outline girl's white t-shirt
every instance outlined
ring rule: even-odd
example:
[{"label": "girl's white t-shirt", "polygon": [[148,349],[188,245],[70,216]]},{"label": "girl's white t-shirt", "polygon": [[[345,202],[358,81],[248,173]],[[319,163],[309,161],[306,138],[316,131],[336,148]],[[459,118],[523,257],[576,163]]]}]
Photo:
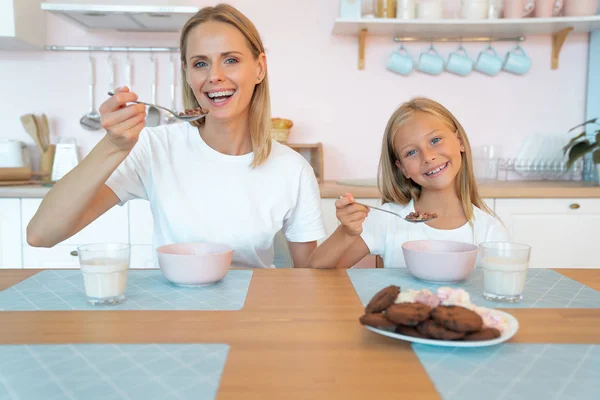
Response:
[{"label": "girl's white t-shirt", "polygon": [[[393,268],[406,267],[402,249],[402,244],[408,241],[419,240],[439,240],[463,242],[478,245],[483,242],[498,241],[510,241],[510,237],[506,228],[498,219],[473,205],[474,218],[472,225],[468,223],[455,229],[445,230],[433,228],[424,223],[408,223],[393,215],[375,210],[370,211],[363,225],[362,238],[368,247],[371,254],[383,257],[384,266]],[[386,203],[380,207],[403,216],[415,211],[412,199],[407,205],[401,205],[394,203]]]},{"label": "girl's white t-shirt", "polygon": [[253,153],[237,156],[225,155],[213,149],[204,142],[197,129],[187,123],[183,123],[143,129],[136,144],[129,155],[107,180],[106,185],[119,197],[121,206],[131,199],[145,199],[149,201],[154,221],[153,244],[155,248],[165,244],[193,242],[207,242],[227,244],[234,248],[232,267],[273,267],[274,251],[273,246],[275,234],[281,230],[289,242],[308,242],[320,239],[326,235],[320,207],[320,193],[313,169],[303,156],[288,147],[273,141],[270,155],[263,164],[253,169],[250,165],[253,158]]}]

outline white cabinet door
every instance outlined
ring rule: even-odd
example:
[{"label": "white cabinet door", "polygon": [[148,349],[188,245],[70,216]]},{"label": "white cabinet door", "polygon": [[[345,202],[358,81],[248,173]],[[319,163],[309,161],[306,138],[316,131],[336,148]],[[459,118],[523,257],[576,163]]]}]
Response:
[{"label": "white cabinet door", "polygon": [[600,268],[600,258],[597,251],[600,234],[600,199],[495,199],[495,211],[498,216],[506,225],[514,242],[524,243],[532,247],[530,266],[534,268]]},{"label": "white cabinet door", "polygon": [[493,198],[483,198],[484,203],[490,208],[490,210],[494,211],[495,209],[495,199]]},{"label": "white cabinet door", "polygon": [[0,268],[22,268],[21,235],[20,199],[0,199]]},{"label": "white cabinet door", "polygon": [[25,50],[38,49],[42,48],[45,43],[45,32],[46,28],[44,12],[41,9],[39,1],[9,0],[0,0],[0,49],[5,50]]},{"label": "white cabinet door", "polygon": [[[322,239],[324,240],[328,237],[338,228],[339,222],[337,219],[336,214],[335,201],[338,199],[328,198],[322,198],[321,201],[321,208],[324,219],[325,228],[326,230],[326,238]],[[373,198],[356,198],[355,200],[360,203],[373,206],[381,206],[381,199]],[[320,243],[323,241],[319,241],[319,245]]]},{"label": "white cabinet door", "polygon": [[153,218],[149,203],[148,201],[139,199],[128,201],[129,207],[130,235],[131,245],[151,245],[153,242]]},{"label": "white cabinet door", "polygon": [[[128,204],[124,206],[115,206],[72,237],[60,243],[60,245],[78,245],[92,243],[110,242],[129,243],[129,235]],[[22,210],[22,240],[24,245],[26,245],[26,228],[29,222],[39,207],[42,199],[31,199],[22,199],[21,206]]]},{"label": "white cabinet door", "polygon": [[319,244],[332,234],[338,226],[338,221],[336,217],[335,199],[323,198],[321,201],[321,209],[324,221],[325,229],[326,233],[326,237],[319,241]]},{"label": "white cabinet door", "polygon": [[76,245],[58,245],[51,248],[38,248],[27,246],[23,246],[23,264],[24,268],[31,268],[35,269],[39,268],[43,269],[60,268],[79,268],[79,263]]},{"label": "white cabinet door", "polygon": [[158,262],[155,256],[155,252],[152,245],[133,245],[131,247],[131,251],[130,268],[158,268]]}]

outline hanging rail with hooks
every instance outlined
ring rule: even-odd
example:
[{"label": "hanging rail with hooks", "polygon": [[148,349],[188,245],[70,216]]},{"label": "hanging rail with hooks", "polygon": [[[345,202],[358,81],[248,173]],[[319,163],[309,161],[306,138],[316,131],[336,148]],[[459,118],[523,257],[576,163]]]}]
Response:
[{"label": "hanging rail with hooks", "polygon": [[521,42],[525,41],[525,36],[513,37],[456,37],[433,37],[429,38],[425,37],[398,37],[394,37],[394,42],[460,42],[464,43],[469,42]]},{"label": "hanging rail with hooks", "polygon": [[57,46],[51,45],[44,48],[49,51],[75,51],[98,52],[148,52],[152,53],[179,52],[179,47],[128,47],[84,46]]}]

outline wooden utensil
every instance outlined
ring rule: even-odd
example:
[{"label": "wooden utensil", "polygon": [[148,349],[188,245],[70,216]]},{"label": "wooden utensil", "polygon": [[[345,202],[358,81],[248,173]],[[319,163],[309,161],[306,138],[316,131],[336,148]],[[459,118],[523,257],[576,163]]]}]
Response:
[{"label": "wooden utensil", "polygon": [[15,181],[22,181],[29,180],[35,178],[43,178],[49,175],[47,172],[39,171],[32,171],[30,167],[16,167],[14,168],[0,168],[0,182]]},{"label": "wooden utensil", "polygon": [[26,131],[34,141],[40,152],[40,153],[44,153],[44,149],[39,139],[38,125],[35,118],[34,114],[26,114],[19,117]]},{"label": "wooden utensil", "polygon": [[42,145],[45,153],[47,151],[50,144],[49,122],[47,117],[46,114],[42,114],[40,119],[41,121],[40,128],[41,126],[40,137]]},{"label": "wooden utensil", "polygon": [[0,181],[12,181],[29,180],[32,176],[32,172],[30,167],[17,167],[13,168],[0,168]]}]

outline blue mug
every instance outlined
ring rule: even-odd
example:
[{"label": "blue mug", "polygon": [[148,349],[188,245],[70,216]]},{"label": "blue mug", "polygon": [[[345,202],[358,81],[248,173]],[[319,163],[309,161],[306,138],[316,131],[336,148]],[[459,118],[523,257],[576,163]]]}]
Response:
[{"label": "blue mug", "polygon": [[531,66],[531,60],[523,49],[519,45],[517,47],[508,52],[505,57],[503,69],[508,72],[518,75],[524,75],[530,70]]},{"label": "blue mug", "polygon": [[480,72],[490,76],[495,76],[501,71],[503,64],[503,60],[498,57],[496,51],[490,46],[489,46],[480,53],[476,63],[473,68]]},{"label": "blue mug", "polygon": [[464,47],[460,46],[457,50],[451,53],[446,64],[446,71],[462,76],[466,76],[472,71],[473,67],[473,61],[469,57]]},{"label": "blue mug", "polygon": [[403,75],[408,75],[412,72],[414,65],[412,58],[407,49],[402,46],[401,48],[393,52],[389,57],[386,65],[387,69],[393,72]]},{"label": "blue mug", "polygon": [[444,61],[435,48],[432,46],[425,52],[421,53],[417,69],[428,74],[433,75],[437,75],[441,74],[444,69]]}]

